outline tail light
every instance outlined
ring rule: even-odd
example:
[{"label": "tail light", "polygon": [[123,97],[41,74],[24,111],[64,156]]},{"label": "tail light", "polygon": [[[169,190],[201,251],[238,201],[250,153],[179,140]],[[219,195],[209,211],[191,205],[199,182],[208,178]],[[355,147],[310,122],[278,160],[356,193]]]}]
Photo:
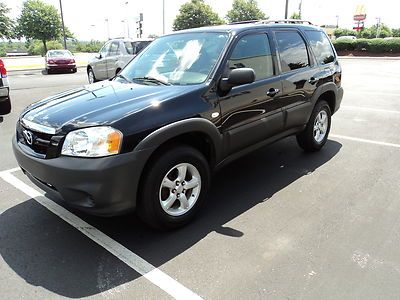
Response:
[{"label": "tail light", "polygon": [[4,63],[2,59],[0,59],[0,73],[2,78],[8,77],[7,76],[7,71],[4,65]]}]

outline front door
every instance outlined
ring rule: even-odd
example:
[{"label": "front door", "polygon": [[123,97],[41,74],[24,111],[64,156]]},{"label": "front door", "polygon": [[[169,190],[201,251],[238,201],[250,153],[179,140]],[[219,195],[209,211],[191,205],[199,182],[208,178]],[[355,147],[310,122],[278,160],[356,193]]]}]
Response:
[{"label": "front door", "polygon": [[230,53],[226,62],[226,77],[230,70],[237,68],[251,68],[255,71],[256,79],[253,83],[235,87],[224,97],[220,98],[220,104],[222,116],[221,128],[226,140],[225,151],[225,155],[231,154],[261,141],[277,133],[283,129],[283,115],[279,99],[281,94],[282,86],[280,78],[276,76],[275,66],[273,61],[269,38],[267,32],[260,32],[260,33],[245,35],[238,39]]}]

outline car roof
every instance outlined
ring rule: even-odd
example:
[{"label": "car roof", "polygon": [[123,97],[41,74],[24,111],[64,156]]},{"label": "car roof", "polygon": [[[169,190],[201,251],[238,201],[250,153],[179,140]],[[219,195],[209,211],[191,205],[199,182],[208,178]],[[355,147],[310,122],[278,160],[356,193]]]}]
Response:
[{"label": "car roof", "polygon": [[142,42],[140,41],[148,42],[146,41],[150,42],[154,40],[155,39],[149,38],[114,38],[109,40],[110,41],[114,41],[131,42]]},{"label": "car roof", "polygon": [[253,29],[268,28],[297,28],[303,30],[317,30],[322,31],[323,29],[321,27],[313,25],[309,21],[295,20],[276,20],[278,21],[270,20],[272,21],[267,20],[265,21],[250,21],[239,23],[226,24],[214,26],[209,26],[190,29],[183,30],[172,33],[173,34],[183,33],[190,32],[223,32],[237,34],[241,32]]}]

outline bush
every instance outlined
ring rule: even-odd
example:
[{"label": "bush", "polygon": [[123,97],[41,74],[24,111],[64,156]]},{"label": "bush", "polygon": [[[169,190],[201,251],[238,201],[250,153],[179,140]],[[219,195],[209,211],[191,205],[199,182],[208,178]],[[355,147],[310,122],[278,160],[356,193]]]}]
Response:
[{"label": "bush", "polygon": [[400,38],[386,39],[378,38],[373,39],[361,39],[355,40],[345,39],[347,40],[334,41],[333,43],[337,51],[365,51],[371,53],[400,53]]},{"label": "bush", "polygon": [[357,32],[354,30],[352,30],[344,28],[338,28],[334,30],[334,35],[336,38],[342,36],[357,36]]},{"label": "bush", "polygon": [[92,40],[89,42],[77,42],[76,48],[75,48],[77,52],[90,52],[94,53],[95,52],[99,52],[100,48],[102,47],[104,43],[99,41]]}]

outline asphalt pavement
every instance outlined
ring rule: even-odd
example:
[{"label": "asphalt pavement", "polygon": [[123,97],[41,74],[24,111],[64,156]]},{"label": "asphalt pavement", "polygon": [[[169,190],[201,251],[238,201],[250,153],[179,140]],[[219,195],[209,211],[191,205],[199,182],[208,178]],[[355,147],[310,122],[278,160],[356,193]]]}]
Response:
[{"label": "asphalt pavement", "polygon": [[18,71],[10,74],[13,111],[0,125],[0,299],[56,299],[65,298],[112,299],[168,299],[173,297],[185,299],[200,297],[206,299],[398,299],[400,294],[400,84],[400,60],[364,59],[347,59],[342,61],[345,96],[340,110],[333,117],[330,139],[322,151],[312,154],[302,152],[292,137],[248,155],[225,167],[216,174],[207,204],[197,219],[183,229],[165,233],[156,232],[146,227],[133,215],[106,219],[89,216],[66,207],[63,203],[51,201],[21,173],[13,156],[10,143],[19,113],[29,104],[59,92],[87,83],[86,75],[83,69],[74,74],[45,75],[38,71]]}]

